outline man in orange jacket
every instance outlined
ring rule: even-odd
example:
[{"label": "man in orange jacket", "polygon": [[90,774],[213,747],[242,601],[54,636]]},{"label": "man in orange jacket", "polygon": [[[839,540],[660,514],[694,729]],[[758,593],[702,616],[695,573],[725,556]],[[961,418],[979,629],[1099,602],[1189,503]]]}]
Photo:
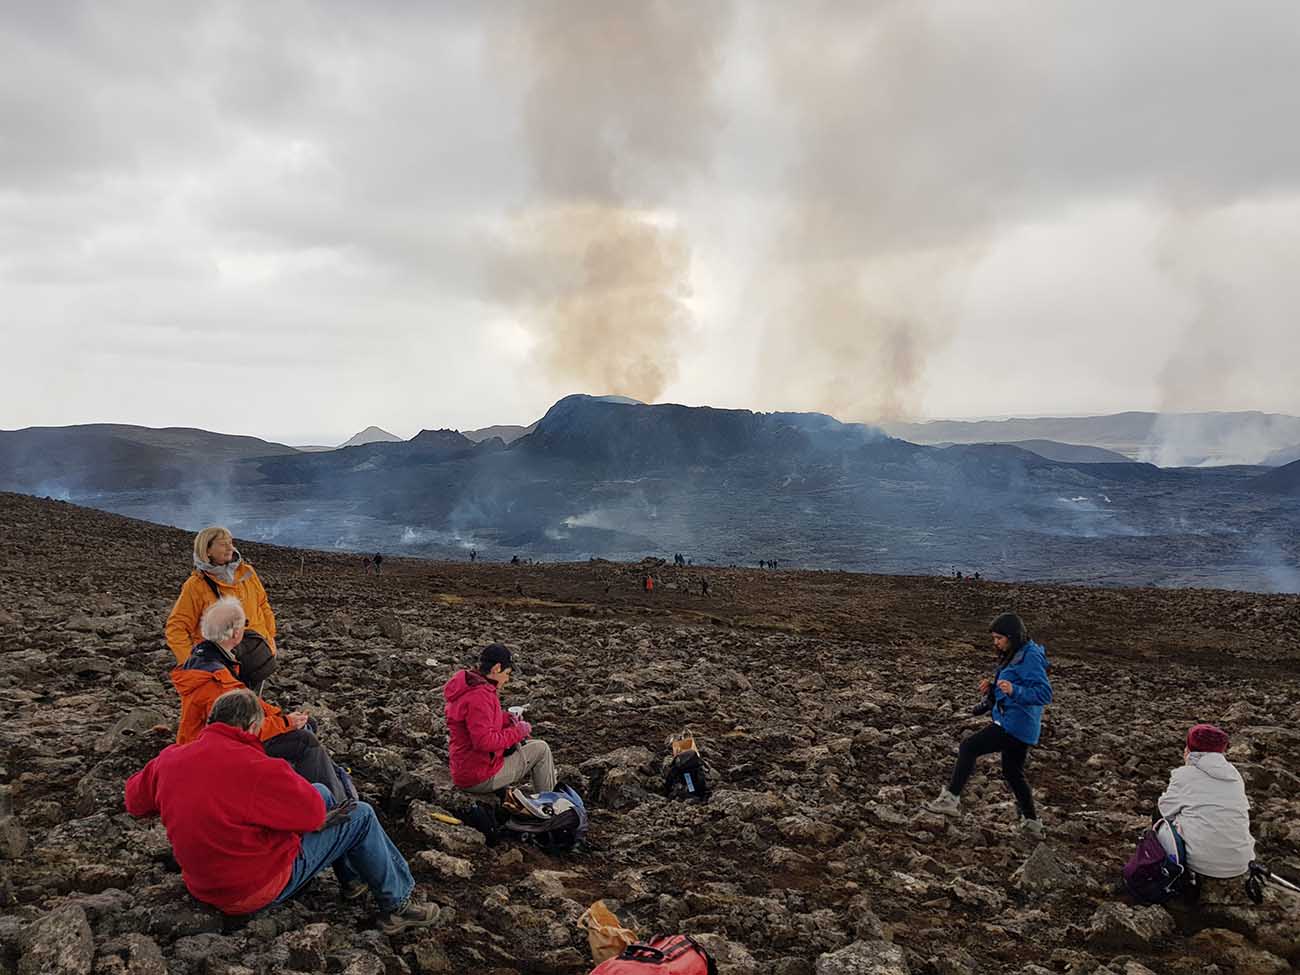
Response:
[{"label": "man in orange jacket", "polygon": [[223,694],[212,708],[211,721],[195,743],[168,747],[125,783],[125,808],[134,817],[160,815],[188,891],[197,899],[231,915],[248,914],[288,899],[325,868],[332,865],[345,897],[352,899],[370,889],[383,913],[380,927],[389,934],[434,923],[440,914],[436,906],[413,902],[414,881],[404,858],[388,838],[369,804],[354,801],[338,804],[323,787],[308,784],[280,760],[265,756],[258,735],[264,716],[259,699],[245,688]]},{"label": "man in orange jacket", "polygon": [[[181,697],[181,714],[176,743],[185,744],[199,738],[209,720],[214,703],[228,691],[246,688],[244,667],[235,654],[245,635],[243,606],[233,597],[224,597],[204,612],[200,624],[204,640],[198,644],[185,662],[171,671],[171,680]],[[324,784],[335,797],[341,800],[351,794],[326,750],[315,737],[314,726],[306,712],[286,713],[258,696],[263,713],[258,733],[269,756],[286,759],[308,782]],[[249,680],[260,687],[263,677],[256,675]]]}]

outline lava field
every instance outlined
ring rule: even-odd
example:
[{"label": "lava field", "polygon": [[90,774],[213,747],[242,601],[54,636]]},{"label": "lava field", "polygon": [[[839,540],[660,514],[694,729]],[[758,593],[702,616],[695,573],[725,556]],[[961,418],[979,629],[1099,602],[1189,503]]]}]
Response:
[{"label": "lava field", "polygon": [[[683,567],[660,563],[469,564],[385,558],[383,576],[365,575],[360,556],[239,543],[262,577],[279,621],[280,666],[267,699],[307,709],[411,863],[423,896],[441,906],[438,926],[389,938],[374,928],[371,903],[344,903],[329,872],[287,905],[228,919],[188,897],[160,824],[124,813],[122,782],[172,740],[179,710],[162,625],[189,568],[190,534],[50,500],[0,495],[0,973],[461,973],[583,975],[593,966],[576,916],[599,898],[636,932],[690,932],[715,952],[722,975],[870,975],[1287,973],[1300,970],[1300,899],[1274,893],[1256,907],[1231,883],[1210,891],[1199,909],[1139,907],[1114,892],[1120,869],[1175,765],[1189,724],[1211,720],[1233,736],[1229,756],[1247,778],[1259,857],[1280,873],[1300,877],[1300,598],[1198,589],[1110,589],[917,577]],[[494,640],[514,647],[523,673],[506,689],[507,704],[527,704],[535,735],[550,741],[564,780],[584,794],[591,816],[590,849],[559,857],[509,842],[488,849],[477,832],[436,819],[467,804],[449,784],[440,686]],[[1041,843],[1023,838],[995,756],[981,761],[954,822],[921,810],[947,778],[960,738],[988,720],[965,716],[992,661],[986,623],[1002,610],[1018,611],[1047,651],[1056,695],[1027,768],[1048,833]],[[715,795],[703,806],[670,801],[659,794],[669,734],[690,728],[714,774]],[[652,595],[639,586],[647,570],[660,582]]]}]

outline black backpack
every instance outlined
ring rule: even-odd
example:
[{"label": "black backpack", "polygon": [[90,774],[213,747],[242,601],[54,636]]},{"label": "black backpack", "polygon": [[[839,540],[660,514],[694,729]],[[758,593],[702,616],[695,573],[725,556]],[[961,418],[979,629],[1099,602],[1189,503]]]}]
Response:
[{"label": "black backpack", "polygon": [[[277,667],[275,655],[265,637],[253,630],[247,628],[241,641],[234,649],[233,653],[239,666],[239,680],[260,696],[265,683],[274,673]],[[221,593],[213,580],[201,572],[202,577],[217,599],[221,599]]]},{"label": "black backpack", "polygon": [[711,790],[707,780],[705,765],[698,751],[691,749],[675,755],[665,776],[664,793],[666,797],[674,799],[694,800],[704,802],[708,800]]}]

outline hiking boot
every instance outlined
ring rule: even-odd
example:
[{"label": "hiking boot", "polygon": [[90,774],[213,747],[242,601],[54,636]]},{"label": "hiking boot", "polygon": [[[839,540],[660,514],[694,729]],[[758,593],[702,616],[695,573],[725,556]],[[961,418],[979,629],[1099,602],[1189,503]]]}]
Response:
[{"label": "hiking boot", "polygon": [[952,793],[945,787],[936,799],[924,804],[924,808],[931,813],[954,817],[960,816],[960,797]]},{"label": "hiking boot", "polygon": [[385,934],[392,935],[408,929],[432,926],[438,921],[439,909],[436,904],[416,903],[409,897],[381,918],[379,927]]},{"label": "hiking boot", "polygon": [[1020,833],[1039,840],[1045,836],[1045,828],[1040,819],[1034,818],[1028,818],[1023,816],[1019,818],[1018,827]]},{"label": "hiking boot", "polygon": [[362,881],[358,880],[354,880],[345,887],[341,888],[340,895],[344,901],[353,902],[359,900],[365,896],[370,888]]}]

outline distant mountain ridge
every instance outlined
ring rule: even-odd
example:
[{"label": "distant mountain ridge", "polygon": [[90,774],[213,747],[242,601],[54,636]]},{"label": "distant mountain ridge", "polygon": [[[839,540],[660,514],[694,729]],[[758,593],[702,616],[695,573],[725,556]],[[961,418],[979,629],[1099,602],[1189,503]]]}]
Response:
[{"label": "distant mountain ridge", "polygon": [[810,567],[859,568],[908,573],[961,564],[1003,577],[1099,582],[1285,587],[1300,548],[1300,496],[1288,467],[1265,475],[1258,467],[1164,468],[1098,453],[1077,444],[1036,445],[1039,450],[1068,449],[1069,459],[1053,460],[1011,442],[921,446],[871,427],[812,413],[771,413],[666,404],[647,405],[574,394],[555,403],[530,432],[507,445],[502,437],[475,440],[451,429],[425,429],[409,441],[375,442],[313,454],[255,441],[231,446],[231,460],[218,463],[191,441],[167,447],[138,440],[173,442],[175,434],[136,433],[130,441],[101,429],[48,432],[33,446],[31,433],[0,433],[0,460],[19,456],[20,464],[0,463],[0,489],[57,497],[188,528],[225,522],[242,537],[298,546],[459,558],[473,548],[484,558],[627,559],[685,550],[699,562],[744,563],[768,558]]},{"label": "distant mountain ridge", "polygon": [[516,440],[533,432],[537,426],[535,422],[529,426],[509,425],[495,425],[467,431],[460,431],[465,437],[476,443],[494,438],[500,438],[505,444],[509,444]]},{"label": "distant mountain ridge", "polygon": [[365,445],[378,442],[391,443],[402,442],[402,438],[372,424],[356,434],[339,446],[342,448]]},{"label": "distant mountain ridge", "polygon": [[1166,467],[1211,464],[1265,464],[1273,452],[1300,444],[1300,417],[1251,411],[1191,413],[1131,412],[1098,416],[1054,417],[1031,417],[976,421],[940,420],[913,423],[889,422],[881,425],[889,434],[917,443],[1014,443],[1033,440],[1046,440],[1097,447],[1121,453],[1133,460],[1150,462]]},{"label": "distant mountain ridge", "polygon": [[1013,441],[1005,444],[1027,450],[1047,459],[1068,463],[1137,463],[1133,459],[1121,453],[1092,446],[1037,439],[1033,440]]},{"label": "distant mountain ridge", "polygon": [[250,458],[295,455],[295,448],[249,436],[223,434],[195,428],[152,428],[123,424],[86,424],[58,427],[31,427],[13,431],[0,431],[0,485],[24,485],[17,491],[48,484],[56,495],[71,490],[110,490],[180,483],[200,472]]}]

